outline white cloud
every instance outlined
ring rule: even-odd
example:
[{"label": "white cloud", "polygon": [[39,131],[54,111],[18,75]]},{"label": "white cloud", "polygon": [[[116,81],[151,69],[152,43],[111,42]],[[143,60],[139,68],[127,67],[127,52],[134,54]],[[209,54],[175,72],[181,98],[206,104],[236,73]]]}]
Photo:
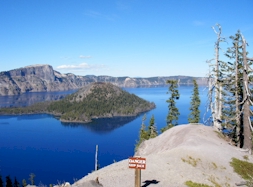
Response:
[{"label": "white cloud", "polygon": [[91,58],[91,56],[90,55],[86,56],[84,55],[80,55],[79,58],[84,59]]},{"label": "white cloud", "polygon": [[84,62],[84,63],[79,64],[75,65],[61,65],[57,67],[56,68],[56,69],[61,70],[85,70],[92,69],[96,71],[100,69],[103,69],[107,67],[104,64],[90,65],[89,64]]},{"label": "white cloud", "polygon": [[61,65],[55,68],[58,69],[88,69],[91,67],[86,63],[80,63],[82,64],[74,65]]}]

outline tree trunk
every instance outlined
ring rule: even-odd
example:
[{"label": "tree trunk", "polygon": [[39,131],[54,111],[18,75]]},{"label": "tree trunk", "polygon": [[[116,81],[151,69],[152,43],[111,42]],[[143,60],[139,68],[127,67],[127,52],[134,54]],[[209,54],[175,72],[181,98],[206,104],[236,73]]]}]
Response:
[{"label": "tree trunk", "polygon": [[95,159],[95,171],[99,170],[98,169],[98,158],[97,160],[98,152],[98,145],[96,145]]},{"label": "tree trunk", "polygon": [[240,146],[240,142],[242,142],[241,139],[242,136],[241,135],[242,130],[241,127],[242,123],[241,125],[241,106],[240,108],[239,103],[242,101],[239,101],[238,90],[238,81],[239,83],[238,77],[239,73],[238,68],[238,43],[236,43],[235,46],[235,96],[236,100],[235,98],[236,111],[235,116],[236,114],[236,143],[239,148]]},{"label": "tree trunk", "polygon": [[244,102],[243,109],[243,137],[244,139],[243,144],[243,148],[249,150],[249,152],[251,152],[252,146],[252,136],[250,126],[251,121],[250,120],[250,115],[249,90],[248,83],[249,79],[248,74],[248,68],[246,52],[246,42],[244,38],[243,39],[243,60],[244,68],[243,77],[244,85],[243,94],[245,99],[246,97],[246,101]]},{"label": "tree trunk", "polygon": [[220,38],[221,32],[221,26],[218,25],[219,29],[219,32],[217,32],[215,31],[217,35],[217,40],[215,46],[216,44],[215,51],[216,56],[215,61],[216,61],[215,68],[216,73],[215,80],[215,99],[214,116],[214,120],[213,118],[214,126],[215,128],[221,130],[221,117],[222,113],[221,106],[222,108],[221,93],[222,95],[221,91],[222,87],[220,82],[219,81],[219,72],[220,74],[219,65],[219,44],[221,40],[221,36]]}]

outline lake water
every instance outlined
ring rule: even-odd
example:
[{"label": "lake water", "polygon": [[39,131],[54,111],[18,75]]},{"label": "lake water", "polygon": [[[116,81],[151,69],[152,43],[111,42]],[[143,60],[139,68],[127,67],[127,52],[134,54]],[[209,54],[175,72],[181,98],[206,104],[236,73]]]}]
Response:
[{"label": "lake water", "polygon": [[[87,124],[63,123],[51,116],[46,114],[35,114],[37,115],[0,116],[0,174],[5,180],[5,176],[10,175],[13,179],[15,175],[20,183],[24,178],[29,183],[29,174],[32,173],[36,174],[35,181],[36,184],[42,183],[47,185],[67,181],[72,183],[77,179],[81,178],[94,170],[95,150],[96,145],[99,145],[98,158],[98,162],[101,168],[117,161],[122,160],[134,155],[134,150],[135,144],[138,139],[139,132],[143,114],[136,117],[108,119],[99,119]],[[158,88],[131,88],[126,90],[156,104],[156,109],[147,112],[147,119],[145,124],[148,125],[152,114],[155,116],[155,124],[159,130],[166,125],[166,118],[168,110],[168,106],[166,102],[169,96],[167,93],[168,87],[160,87]],[[0,97],[0,106],[11,106],[31,104],[38,101],[60,99],[70,92],[32,93],[24,94],[20,96],[4,96]],[[191,86],[179,86],[180,98],[177,102],[177,106],[180,112],[179,124],[186,124],[189,113],[190,102],[193,89]],[[204,87],[199,87],[201,102],[200,111],[201,109],[201,122],[206,109],[206,103],[207,93]]]}]

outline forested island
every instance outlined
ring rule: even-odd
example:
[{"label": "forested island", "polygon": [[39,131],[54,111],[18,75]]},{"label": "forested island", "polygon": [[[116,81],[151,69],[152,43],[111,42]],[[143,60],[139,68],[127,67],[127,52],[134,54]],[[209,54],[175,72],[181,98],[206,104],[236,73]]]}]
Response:
[{"label": "forested island", "polygon": [[155,108],[155,104],[147,101],[133,94],[131,94],[112,84],[108,83],[96,82],[88,85],[58,101],[45,102],[37,103],[33,105],[25,107],[13,108],[0,108],[0,114],[29,114],[44,113],[53,114],[54,116],[58,116],[61,121],[68,122],[89,122],[95,118],[102,118],[124,116],[135,116],[143,112],[148,111]]}]

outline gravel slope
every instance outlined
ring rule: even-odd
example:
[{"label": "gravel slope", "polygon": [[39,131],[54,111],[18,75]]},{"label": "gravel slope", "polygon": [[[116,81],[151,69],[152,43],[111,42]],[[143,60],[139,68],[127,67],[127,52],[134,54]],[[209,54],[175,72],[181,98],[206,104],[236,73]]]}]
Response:
[{"label": "gravel slope", "polygon": [[[147,162],[146,170],[142,170],[142,187],[181,187],[185,186],[185,182],[189,180],[195,182],[207,184],[211,186],[218,184],[221,186],[237,186],[234,184],[243,181],[233,170],[229,163],[233,157],[243,160],[243,155],[248,155],[250,162],[253,162],[253,157],[244,152],[238,148],[230,145],[227,141],[219,137],[213,128],[202,125],[180,125],[168,130],[154,139],[151,139],[141,144],[135,156],[145,157]],[[73,187],[86,186],[102,186],[94,184],[94,180],[98,178],[99,182],[104,187],[134,187],[134,169],[128,169],[128,160],[126,159],[103,168],[84,177],[72,185]]]}]

